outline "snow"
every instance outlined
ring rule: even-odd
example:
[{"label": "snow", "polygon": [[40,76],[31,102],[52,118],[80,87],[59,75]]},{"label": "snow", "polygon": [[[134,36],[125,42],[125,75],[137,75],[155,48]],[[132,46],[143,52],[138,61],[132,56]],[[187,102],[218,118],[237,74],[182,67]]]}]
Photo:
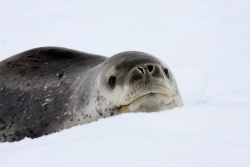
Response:
[{"label": "snow", "polygon": [[129,166],[133,167],[144,166],[193,166],[245,167],[250,166],[250,59],[250,0],[244,0],[235,1],[215,0],[163,1],[159,0],[149,1],[117,1],[113,0],[105,1],[98,0],[86,1],[49,0],[39,1],[24,0],[20,1],[0,1],[0,36],[1,60],[22,51],[41,46],[60,46],[102,55],[111,56],[122,51],[135,50],[149,53],[163,60],[172,70],[176,77],[185,105],[181,108],[152,113],[130,113],[99,120],[89,124],[79,126],[36,139],[25,139],[19,142],[9,143],[0,143],[0,167],[23,166],[27,167],[52,166]]}]

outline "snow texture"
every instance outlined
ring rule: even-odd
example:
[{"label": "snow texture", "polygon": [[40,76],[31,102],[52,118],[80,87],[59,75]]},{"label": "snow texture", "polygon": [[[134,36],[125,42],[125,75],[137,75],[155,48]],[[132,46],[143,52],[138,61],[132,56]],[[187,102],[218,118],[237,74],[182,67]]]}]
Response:
[{"label": "snow texture", "polygon": [[122,51],[134,50],[149,53],[163,60],[172,70],[176,77],[185,105],[184,107],[160,112],[148,113],[130,113],[99,120],[88,124],[79,126],[36,139],[25,139],[19,142],[9,143],[0,143],[0,167],[14,167],[18,166],[31,167],[58,166],[62,167],[75,166],[96,166],[109,167],[124,166],[134,167],[145,166],[204,167],[208,166],[229,167],[250,167],[250,6],[250,0],[244,0],[234,1],[218,0],[161,1],[163,0],[145,1],[112,0],[106,1],[97,0],[85,1],[49,0],[39,1],[24,0],[20,1],[0,1],[0,60],[29,49],[42,46],[59,46],[107,56],[111,56]]}]

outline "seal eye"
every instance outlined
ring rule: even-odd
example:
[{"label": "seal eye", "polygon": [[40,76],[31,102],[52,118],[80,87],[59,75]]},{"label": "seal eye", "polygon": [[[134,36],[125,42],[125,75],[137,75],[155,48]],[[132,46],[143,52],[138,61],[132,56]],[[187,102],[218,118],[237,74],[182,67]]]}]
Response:
[{"label": "seal eye", "polygon": [[109,84],[111,87],[115,87],[114,86],[116,82],[116,77],[114,76],[110,76],[109,80]]},{"label": "seal eye", "polygon": [[168,79],[169,79],[169,73],[167,68],[163,70]]}]

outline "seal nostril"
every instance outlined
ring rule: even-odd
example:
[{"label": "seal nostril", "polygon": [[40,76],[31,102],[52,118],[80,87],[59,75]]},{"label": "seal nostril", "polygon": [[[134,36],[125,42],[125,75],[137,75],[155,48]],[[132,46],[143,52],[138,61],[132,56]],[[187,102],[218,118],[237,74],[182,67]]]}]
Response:
[{"label": "seal nostril", "polygon": [[148,69],[150,73],[151,71],[152,73],[153,67],[152,65],[148,65]]},{"label": "seal nostril", "polygon": [[169,79],[169,73],[167,68],[163,70],[168,79]]},{"label": "seal nostril", "polygon": [[144,72],[143,68],[139,67],[138,68],[142,73],[143,75],[144,73]]}]

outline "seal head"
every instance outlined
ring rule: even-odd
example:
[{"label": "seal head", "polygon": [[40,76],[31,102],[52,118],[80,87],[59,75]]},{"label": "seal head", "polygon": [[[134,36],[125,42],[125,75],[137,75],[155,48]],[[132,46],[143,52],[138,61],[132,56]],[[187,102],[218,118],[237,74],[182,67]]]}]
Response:
[{"label": "seal head", "polygon": [[150,112],[171,109],[175,107],[181,107],[183,104],[181,96],[175,79],[173,74],[167,65],[155,57],[146,53],[130,51],[128,52],[124,52],[117,54],[106,60],[98,67],[99,69],[96,75],[96,82],[92,86],[93,90],[95,90],[89,98],[94,105],[90,105],[88,111],[96,111],[101,117],[106,117],[127,112]]}]

